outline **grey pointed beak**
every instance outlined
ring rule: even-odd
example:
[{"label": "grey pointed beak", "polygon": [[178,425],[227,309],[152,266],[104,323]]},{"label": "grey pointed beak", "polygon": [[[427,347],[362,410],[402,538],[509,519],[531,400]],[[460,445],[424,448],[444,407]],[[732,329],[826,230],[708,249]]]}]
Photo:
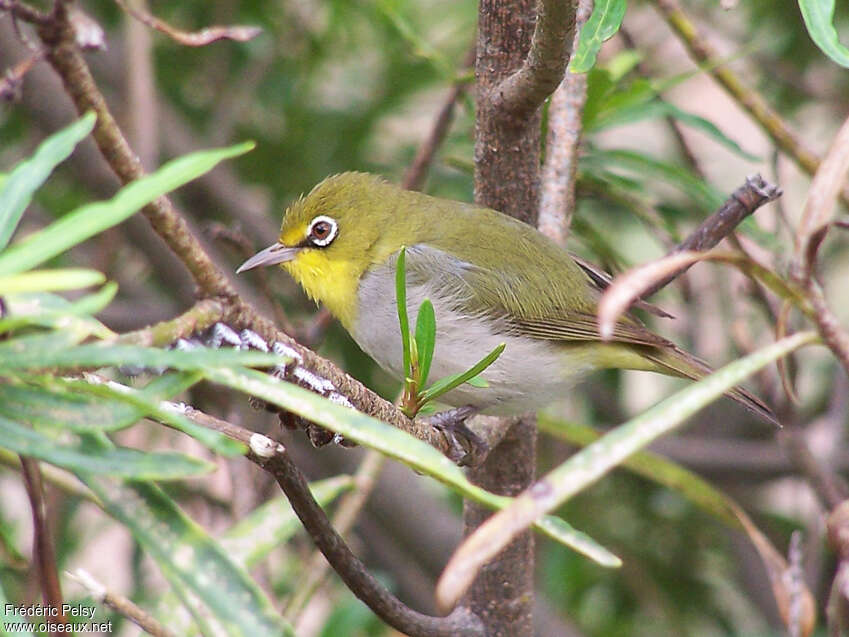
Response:
[{"label": "grey pointed beak", "polygon": [[259,252],[244,262],[236,271],[237,274],[257,267],[273,265],[293,260],[302,248],[298,247],[288,247],[279,243],[275,243]]}]

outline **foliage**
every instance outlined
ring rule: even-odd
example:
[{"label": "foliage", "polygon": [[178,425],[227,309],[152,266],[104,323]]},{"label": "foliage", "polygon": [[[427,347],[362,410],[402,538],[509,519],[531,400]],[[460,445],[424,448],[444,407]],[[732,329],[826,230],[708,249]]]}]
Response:
[{"label": "foliage", "polygon": [[[66,505],[51,508],[60,572],[81,564],[103,528],[121,526],[133,534],[133,550],[106,546],[127,593],[175,631],[256,635],[289,631],[303,616],[282,616],[274,608],[300,586],[311,562],[290,538],[298,527],[284,498],[241,471],[243,447],[192,422],[172,402],[182,400],[260,431],[270,423],[226,387],[261,397],[435,478],[393,473],[382,499],[365,509],[366,524],[354,532],[383,579],[406,599],[426,599],[451,546],[440,545],[442,518],[403,524],[407,510],[438,511],[454,525],[448,494],[476,497],[497,509],[510,503],[478,488],[434,450],[388,426],[250,368],[280,361],[255,351],[161,349],[124,343],[119,336],[156,321],[171,320],[194,300],[179,263],[169,259],[138,217],[123,224],[146,202],[186,184],[173,196],[195,227],[207,230],[218,264],[237,264],[244,244],[268,245],[287,203],[329,174],[356,168],[400,181],[475,36],[475,3],[387,1],[368,3],[325,1],[227,4],[192,1],[150,5],[160,18],[187,29],[238,22],[260,24],[264,34],[250,42],[186,48],[154,33],[152,56],[158,114],[141,113],[142,133],[156,142],[150,161],[179,156],[146,179],[118,190],[82,145],[95,123],[90,114],[57,132],[59,98],[24,84],[21,101],[0,112],[0,463],[0,490],[11,495],[0,505],[0,601],[24,599],[30,589],[28,512],[23,500],[17,453],[40,460],[52,494],[62,489]],[[755,1],[722,13],[716,3],[684,2],[709,37],[722,35],[724,57],[699,66],[688,63],[656,12],[644,3],[597,2],[570,69],[587,73],[576,213],[569,248],[614,271],[658,257],[713,211],[748,173],[778,174],[787,193],[783,209],[764,209],[741,227],[741,241],[778,283],[786,283],[797,213],[808,185],[707,81],[714,68],[738,69],[793,126],[820,155],[845,112],[846,20],[829,0]],[[781,450],[789,437],[756,425],[720,401],[688,421],[689,431],[668,448],[703,477],[641,454],[623,461],[643,477],[614,471],[537,522],[555,542],[539,541],[540,593],[554,611],[589,635],[781,634],[760,592],[766,580],[743,571],[752,549],[743,547],[729,489],[780,553],[794,528],[817,528],[819,519],[799,506],[797,491],[809,484]],[[651,327],[720,364],[771,344],[780,299],[725,270],[704,263],[661,298],[679,319]],[[572,447],[591,445],[595,436],[564,434],[564,421],[576,421],[610,437],[662,410],[679,424],[686,397],[705,392],[715,377],[677,393],[673,381],[611,371],[594,376],[543,419],[540,475],[567,475],[558,486],[578,484],[565,461]],[[389,399],[406,390],[411,414],[449,388],[446,378],[427,385],[437,328],[431,304],[423,303],[412,326],[397,288],[408,382],[401,388],[360,352],[337,326],[313,322],[314,306],[283,276],[271,274],[261,288],[240,281],[246,299],[269,292],[302,339]],[[810,424],[838,450],[845,434],[845,386],[825,348],[810,348],[788,360],[785,384],[798,387],[798,407],[783,395],[773,371],[753,377],[774,406],[793,423]],[[471,200],[475,101],[464,97],[429,172],[428,193]],[[126,16],[114,3],[92,2],[84,6],[107,30],[111,52],[87,56],[106,94],[125,97],[125,76],[137,77],[134,58],[122,58]],[[312,598],[325,635],[377,635],[389,632],[335,579]],[[323,505],[359,485],[334,454],[308,455],[297,432],[285,440],[303,458],[317,458],[311,472]],[[846,236],[832,230],[820,251],[817,272],[843,326],[848,315],[840,284],[846,265]],[[829,587],[833,559],[814,534],[811,543],[815,592]],[[21,59],[8,53],[17,40],[11,28],[0,33],[0,62],[5,70]],[[237,148],[184,155],[190,147],[224,145],[243,138],[257,139],[257,149]],[[784,325],[790,333],[809,325],[810,308],[798,302]],[[570,461],[596,455],[609,471],[613,452],[602,443]],[[405,511],[380,509],[392,488],[400,492]],[[845,474],[845,459],[836,454],[821,461]],[[216,222],[243,233],[233,244]],[[234,160],[191,183],[225,157]],[[131,367],[165,372],[126,376]],[[167,584],[149,577],[154,563]],[[84,592],[63,584],[71,599]],[[140,105],[128,98],[125,116]]]}]

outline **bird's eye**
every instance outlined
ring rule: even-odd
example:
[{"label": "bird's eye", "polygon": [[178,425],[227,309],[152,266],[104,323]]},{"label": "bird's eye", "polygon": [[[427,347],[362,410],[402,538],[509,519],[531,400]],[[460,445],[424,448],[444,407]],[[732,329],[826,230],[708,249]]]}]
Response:
[{"label": "bird's eye", "polygon": [[329,217],[321,215],[313,219],[309,227],[307,238],[314,245],[320,247],[324,247],[330,244],[335,238],[337,234],[338,228],[336,221]]}]

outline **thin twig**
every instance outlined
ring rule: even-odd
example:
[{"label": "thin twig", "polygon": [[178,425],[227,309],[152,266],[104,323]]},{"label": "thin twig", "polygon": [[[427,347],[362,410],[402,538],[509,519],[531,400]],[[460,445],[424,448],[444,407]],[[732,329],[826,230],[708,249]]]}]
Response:
[{"label": "thin twig", "polygon": [[199,301],[191,308],[176,318],[158,323],[154,325],[143,329],[122,334],[118,340],[123,344],[163,347],[175,342],[180,338],[184,338],[202,331],[212,326],[224,316],[225,310],[225,303],[219,299],[204,299]]},{"label": "thin twig", "polygon": [[557,87],[563,77],[571,52],[571,46],[574,36],[578,0],[537,0],[536,24],[529,52],[520,69],[500,82],[492,96],[493,106],[503,114],[521,118],[535,111]]},{"label": "thin twig", "polygon": [[14,18],[36,25],[47,23],[50,19],[49,15],[16,0],[0,0],[0,11],[7,11],[11,13]]},{"label": "thin twig", "polygon": [[[541,232],[562,246],[567,240],[576,202],[576,181],[578,157],[582,128],[582,116],[587,94],[587,73],[572,73],[567,70],[558,87],[551,96],[548,112],[548,131],[545,156],[540,178],[540,202],[537,226]],[[592,11],[592,2],[588,0],[579,0],[572,50],[577,47],[580,31]]]},{"label": "thin twig", "polygon": [[234,26],[215,26],[202,29],[196,32],[189,32],[178,29],[136,7],[131,6],[123,0],[115,0],[117,4],[135,19],[152,28],[163,33],[182,45],[195,47],[204,46],[222,39],[244,42],[252,39],[263,31],[258,27],[238,25]]},{"label": "thin twig", "polygon": [[112,609],[138,626],[148,634],[154,637],[175,637],[173,633],[160,624],[154,617],[126,597],[115,592],[109,590],[96,580],[86,571],[78,568],[74,573],[67,573],[68,576],[82,585],[97,603],[101,603]]},{"label": "thin twig", "polygon": [[[137,157],[130,147],[113,117],[77,45],[75,31],[69,19],[67,8],[61,3],[56,3],[53,19],[38,26],[38,34],[47,48],[47,59],[61,78],[80,115],[92,109],[98,116],[93,135],[102,154],[121,181],[125,184],[143,177],[145,173]],[[173,207],[169,199],[163,196],[143,208],[143,212],[153,227],[186,266],[205,296],[235,297],[235,290],[224,274],[220,271],[191,232],[186,222]]]},{"label": "thin twig", "polygon": [[[22,473],[27,494],[30,501],[33,523],[34,540],[33,545],[33,559],[37,569],[44,603],[57,611],[55,618],[57,626],[64,623],[63,598],[58,575],[56,555],[48,527],[42,480],[38,461],[30,457],[20,456]],[[68,634],[65,630],[60,629],[50,634]]]},{"label": "thin twig", "polygon": [[[709,217],[695,230],[672,250],[670,254],[687,251],[701,252],[712,248],[733,231],[740,222],[763,205],[782,195],[781,189],[767,182],[759,175],[749,176],[743,185],[733,192],[719,210]],[[690,264],[654,284],[642,294],[640,298],[648,298],[686,271],[693,264]]]},{"label": "thin twig", "polygon": [[26,58],[13,67],[7,70],[0,79],[0,100],[8,101],[12,101],[16,100],[19,94],[23,78],[35,64],[43,59],[46,53],[41,49],[37,49]]},{"label": "thin twig", "polygon": [[362,563],[351,551],[343,539],[333,527],[320,505],[313,498],[304,475],[291,459],[283,446],[266,437],[192,408],[187,408],[181,412],[197,424],[221,433],[248,446],[247,458],[271,474],[283,490],[300,520],[321,552],[350,590],[384,621],[398,630],[413,637],[483,637],[483,628],[478,618],[467,610],[460,609],[445,617],[433,617],[416,612],[404,605],[370,574]]},{"label": "thin twig", "polygon": [[[333,517],[331,524],[344,539],[347,535],[372,492],[386,459],[381,453],[368,449],[354,476],[354,490],[345,495],[339,504]],[[306,574],[305,581],[301,582],[292,598],[287,605],[285,615],[296,625],[300,622],[295,619],[325,579],[328,563],[320,552],[312,556],[304,570]]]}]

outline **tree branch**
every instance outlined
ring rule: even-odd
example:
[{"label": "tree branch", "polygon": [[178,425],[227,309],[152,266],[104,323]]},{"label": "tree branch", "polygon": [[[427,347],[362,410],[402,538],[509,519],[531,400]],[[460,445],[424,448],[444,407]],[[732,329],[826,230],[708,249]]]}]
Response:
[{"label": "tree branch", "polygon": [[[38,25],[38,33],[47,49],[47,59],[62,80],[65,88],[80,114],[92,109],[98,115],[93,135],[102,154],[124,185],[145,175],[137,156],[133,153],[106,104],[77,45],[75,31],[64,3],[56,3],[52,20]],[[184,219],[178,214],[167,197],[161,197],[143,208],[143,212],[155,230],[187,267],[204,296],[234,297],[237,293],[226,277],[216,266],[190,230]]]},{"label": "tree branch", "polygon": [[[22,473],[27,494],[30,501],[33,523],[33,560],[38,571],[38,579],[41,586],[42,598],[45,604],[55,609],[58,613],[55,619],[57,624],[64,623],[63,598],[59,582],[55,550],[49,531],[43,494],[43,485],[38,461],[30,457],[20,456]],[[64,635],[68,633],[63,630],[58,630],[50,634]]]},{"label": "tree branch", "polygon": [[[587,93],[587,73],[566,73],[551,98],[548,113],[548,131],[545,158],[541,173],[539,218],[538,229],[559,244],[565,247],[576,202],[576,180],[579,148],[582,129],[582,115]],[[581,28],[592,12],[591,0],[579,0],[572,50],[577,46]]]},{"label": "tree branch", "polygon": [[[781,196],[781,189],[767,182],[759,175],[754,175],[747,178],[745,183],[732,193],[719,210],[709,217],[685,239],[667,254],[689,251],[700,252],[716,246],[721,240],[733,232],[737,225],[763,205]],[[691,263],[655,283],[642,294],[640,298],[648,298],[670,283],[693,265]]]},{"label": "tree branch", "polygon": [[[290,347],[302,358],[304,366],[329,381],[359,410],[402,429],[449,455],[451,448],[444,436],[421,422],[410,420],[391,403],[383,399],[330,362],[304,347],[276,328],[274,324],[237,296],[234,287],[211,259],[186,222],[176,211],[165,196],[142,209],[154,230],[186,266],[204,297],[216,297],[223,305],[222,322],[254,330],[268,342],[280,342]],[[144,176],[144,171],[117,125],[76,44],[74,30],[63,4],[58,3],[50,20],[38,25],[38,32],[47,49],[47,59],[59,75],[78,112],[96,111],[98,118],[93,135],[101,153],[123,184]]]},{"label": "tree branch", "polygon": [[291,459],[283,446],[262,435],[190,408],[182,412],[195,423],[221,433],[232,439],[245,443],[249,449],[246,457],[272,475],[285,493],[297,515],[316,545],[349,589],[383,620],[398,630],[413,637],[483,637],[485,633],[479,619],[466,609],[459,609],[444,617],[433,617],[416,612],[402,603],[371,575],[332,526],[325,513],[312,496],[304,475]]},{"label": "tree branch", "polygon": [[523,64],[520,69],[500,82],[495,88],[492,97],[493,104],[502,114],[522,119],[533,113],[556,88],[562,79],[570,56],[576,21],[577,0],[537,0],[536,23],[530,48]]}]

